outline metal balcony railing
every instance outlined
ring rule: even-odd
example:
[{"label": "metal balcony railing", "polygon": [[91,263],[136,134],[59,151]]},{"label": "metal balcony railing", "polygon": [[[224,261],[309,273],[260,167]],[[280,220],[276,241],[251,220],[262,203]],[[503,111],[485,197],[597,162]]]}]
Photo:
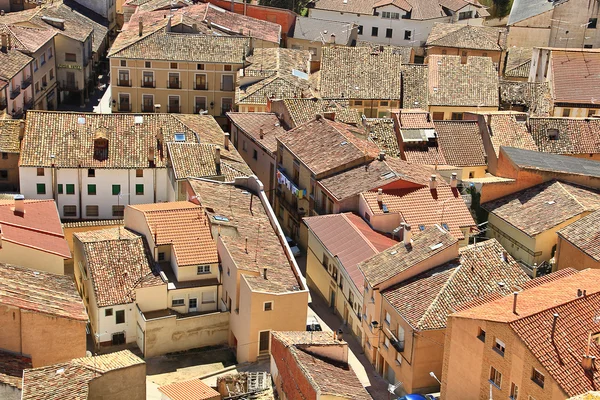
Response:
[{"label": "metal balcony railing", "polygon": [[141,87],[151,88],[155,88],[156,86],[156,81],[154,80],[142,80],[141,83]]},{"label": "metal balcony railing", "polygon": [[31,85],[32,81],[32,76],[30,76],[23,80],[22,85],[22,89],[25,89]]},{"label": "metal balcony railing", "polygon": [[130,87],[132,86],[132,82],[131,79],[119,79],[117,85],[117,86],[124,87]]},{"label": "metal balcony railing", "polygon": [[21,88],[20,85],[17,85],[13,87],[10,93],[10,97],[11,99],[15,99],[21,92]]},{"label": "metal balcony railing", "polygon": [[181,89],[182,87],[181,81],[179,80],[168,80],[167,83],[167,88],[172,89]]}]

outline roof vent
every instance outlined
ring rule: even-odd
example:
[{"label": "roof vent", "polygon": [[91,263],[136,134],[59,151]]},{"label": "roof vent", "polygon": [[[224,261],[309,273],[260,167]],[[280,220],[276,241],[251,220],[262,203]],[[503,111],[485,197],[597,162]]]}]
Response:
[{"label": "roof vent", "polygon": [[144,121],[143,116],[139,115],[141,116],[134,116],[134,124],[142,124]]},{"label": "roof vent", "polygon": [[84,117],[78,117],[77,119],[77,123],[80,125],[82,125],[86,123],[86,118]]},{"label": "roof vent", "polygon": [[546,131],[547,135],[549,140],[558,140],[559,138],[559,133],[558,129],[554,128],[548,128]]},{"label": "roof vent", "polygon": [[434,174],[433,173],[430,177],[429,183],[429,187],[431,190],[435,190],[437,187],[437,176]]}]

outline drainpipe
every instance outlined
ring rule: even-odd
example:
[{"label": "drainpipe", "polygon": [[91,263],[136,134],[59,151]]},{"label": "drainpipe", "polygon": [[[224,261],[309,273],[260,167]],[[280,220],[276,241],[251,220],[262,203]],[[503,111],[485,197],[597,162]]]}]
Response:
[{"label": "drainpipe", "polygon": [[79,199],[79,211],[80,218],[83,218],[82,207],[82,189],[83,191],[82,184],[82,168],[78,168],[78,181],[79,191],[78,195]]},{"label": "drainpipe", "polygon": [[157,191],[156,187],[157,183],[156,168],[154,168],[153,171],[153,189],[154,203],[158,202],[157,201]]}]

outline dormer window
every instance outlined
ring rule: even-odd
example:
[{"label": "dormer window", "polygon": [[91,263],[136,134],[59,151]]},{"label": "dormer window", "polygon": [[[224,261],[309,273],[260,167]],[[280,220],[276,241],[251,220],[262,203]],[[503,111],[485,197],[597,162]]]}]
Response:
[{"label": "dormer window", "polygon": [[100,128],[96,130],[94,138],[94,160],[105,161],[108,157],[108,143],[107,130],[104,128]]},{"label": "dormer window", "polygon": [[559,138],[559,133],[558,129],[554,128],[548,128],[546,132],[549,140],[558,140]]}]

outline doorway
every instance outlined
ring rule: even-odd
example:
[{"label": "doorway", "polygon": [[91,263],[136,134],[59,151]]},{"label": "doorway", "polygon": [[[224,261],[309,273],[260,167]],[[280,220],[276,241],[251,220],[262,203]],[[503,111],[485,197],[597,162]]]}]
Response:
[{"label": "doorway", "polygon": [[261,331],[259,334],[259,353],[267,352],[269,351],[269,347],[270,331]]},{"label": "doorway", "polygon": [[113,333],[112,338],[112,344],[114,345],[118,345],[125,344],[125,333],[123,332],[119,332],[121,333]]},{"label": "doorway", "polygon": [[189,301],[189,311],[187,312],[197,312],[197,298],[190,298]]},{"label": "doorway", "polygon": [[330,294],[329,305],[331,308],[335,308],[335,291],[330,289]]}]

